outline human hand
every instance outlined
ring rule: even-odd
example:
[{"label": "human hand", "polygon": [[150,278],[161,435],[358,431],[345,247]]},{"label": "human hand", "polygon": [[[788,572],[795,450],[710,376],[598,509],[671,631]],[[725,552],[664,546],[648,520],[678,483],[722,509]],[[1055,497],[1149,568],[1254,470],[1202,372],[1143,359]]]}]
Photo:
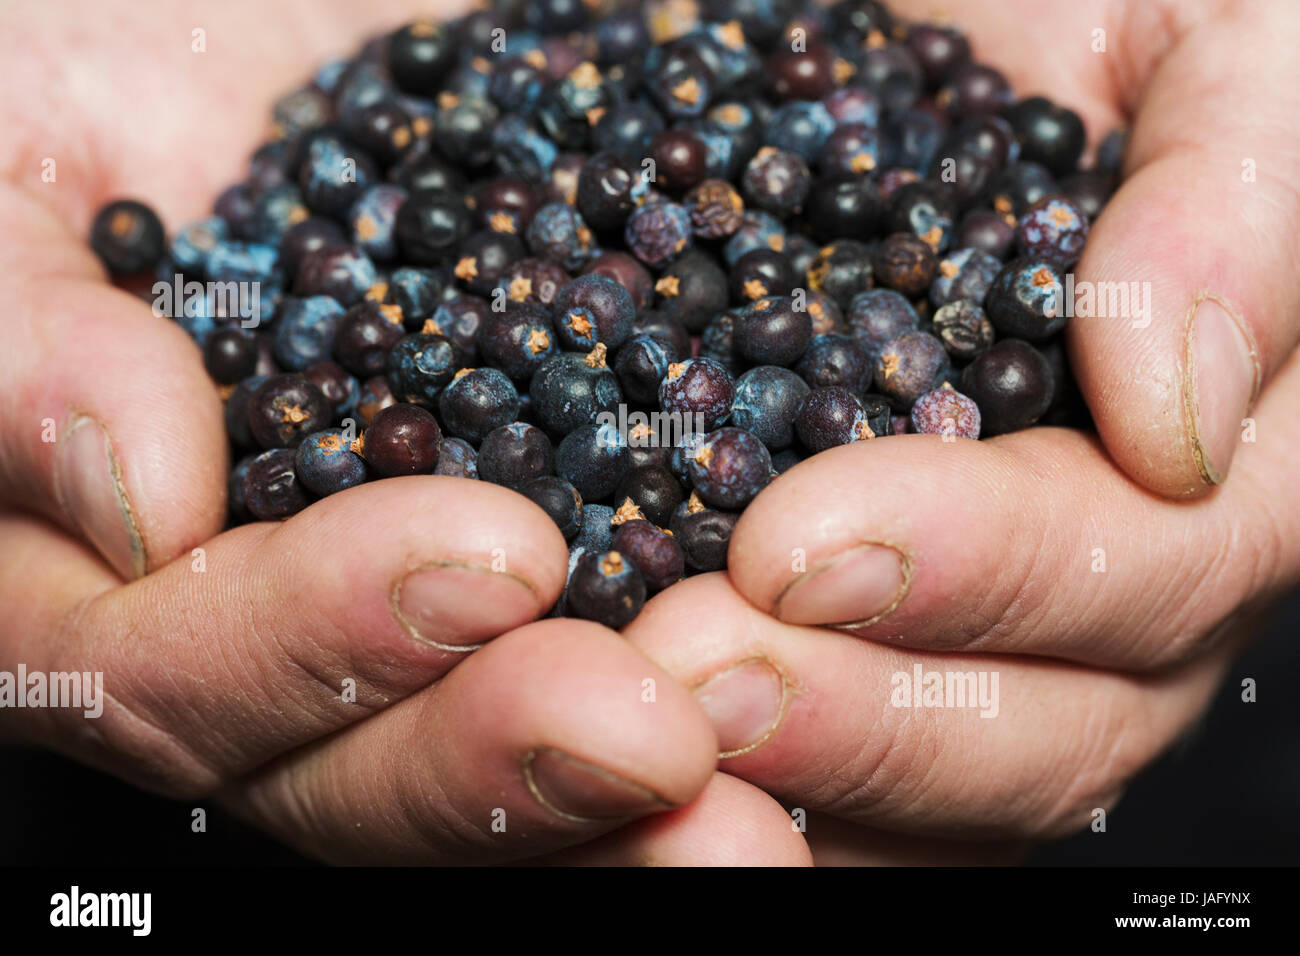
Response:
[{"label": "human hand", "polygon": [[[651,822],[570,852],[569,862],[749,858],[750,836],[711,808],[738,800],[749,816],[785,818],[772,799],[734,779],[715,776],[713,730],[688,694],[613,633],[579,621],[528,623],[552,606],[563,583],[566,549],[554,524],[524,498],[492,485],[431,477],[378,482],[326,500],[281,525],[253,524],[224,533],[227,448],[219,399],[190,340],[139,301],[109,285],[83,241],[93,210],[107,198],[144,192],[171,224],[195,218],[239,169],[260,135],[267,105],[322,58],[409,17],[415,5],[389,2],[367,7],[239,3],[208,9],[30,4],[6,7],[0,45],[16,79],[0,106],[8,136],[0,160],[0,273],[11,333],[0,360],[7,398],[0,406],[0,595],[8,611],[0,627],[0,672],[103,672],[104,712],[95,720],[69,709],[6,710],[0,732],[8,739],[52,747],[139,785],[202,805],[219,799],[309,855],[334,861],[481,862],[522,859],[582,844],[638,817],[701,799],[670,815],[676,839]],[[808,848],[796,834],[755,850],[773,862],[806,862]],[[206,30],[207,54],[191,52],[191,29]],[[56,160],[54,182],[40,180],[45,156]],[[658,683],[653,707],[641,700],[646,680]]]},{"label": "human hand", "polygon": [[[1279,493],[1298,465],[1292,410],[1300,392],[1300,370],[1290,355],[1297,331],[1294,282],[1297,72],[1285,46],[1299,18],[1283,4],[1106,3],[1042,5],[974,2],[944,5],[982,59],[1001,69],[1023,94],[1041,92],[1080,111],[1094,136],[1132,117],[1127,180],[1094,225],[1077,280],[1151,283],[1152,321],[1075,317],[1068,328],[1072,361],[1101,439],[1043,427],[978,443],[914,436],[845,446],[806,461],[780,478],[745,511],[731,542],[728,574],[693,579],[652,600],[626,636],[700,695],[712,714],[724,753],[722,768],[813,814],[807,835],[819,861],[1003,859],[1026,839],[1060,835],[1084,825],[1200,714],[1256,610],[1298,579],[1300,512]],[[927,672],[996,672],[1000,677],[997,719],[968,710],[891,708],[895,676]],[[1091,52],[1094,28],[1105,29],[1108,53]],[[1242,181],[1245,161],[1253,161],[1258,180]],[[941,841],[988,841],[979,850]]]}]

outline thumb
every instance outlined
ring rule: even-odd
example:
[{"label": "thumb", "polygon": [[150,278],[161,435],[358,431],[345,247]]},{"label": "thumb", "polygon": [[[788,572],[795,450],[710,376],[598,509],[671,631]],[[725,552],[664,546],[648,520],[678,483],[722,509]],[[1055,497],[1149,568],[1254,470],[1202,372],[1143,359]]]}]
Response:
[{"label": "thumb", "polygon": [[[1074,367],[1106,448],[1125,471],[1148,488],[1167,497],[1195,497],[1225,480],[1259,391],[1289,354],[1300,332],[1300,287],[1294,282],[1300,158],[1294,150],[1300,118],[1300,69],[1288,46],[1294,33],[1278,25],[1300,21],[1295,8],[1283,3],[1220,4],[1202,21],[1176,26],[1166,53],[1137,74],[1147,73],[1126,162],[1129,178],[1101,214],[1076,272],[1075,317],[1067,333]],[[1115,289],[1131,290],[1130,307],[1124,315],[1080,314],[1082,283],[1091,283],[1099,307]]]}]

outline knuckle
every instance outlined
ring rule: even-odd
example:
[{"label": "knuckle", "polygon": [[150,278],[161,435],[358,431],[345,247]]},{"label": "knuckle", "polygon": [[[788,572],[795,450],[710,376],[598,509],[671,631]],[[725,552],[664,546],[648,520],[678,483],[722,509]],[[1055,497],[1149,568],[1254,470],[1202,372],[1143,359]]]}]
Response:
[{"label": "knuckle", "polygon": [[806,800],[811,808],[839,815],[862,817],[890,816],[913,802],[927,788],[930,772],[943,745],[942,737],[923,713],[886,708],[886,714],[864,738],[857,752],[808,789]]},{"label": "knuckle", "polygon": [[[98,717],[86,717],[83,711],[66,708],[50,709],[53,739],[59,748],[146,789],[179,799],[203,796],[222,786],[223,777],[179,735],[150,713],[145,701],[162,697],[148,688],[153,678],[137,672],[126,673],[128,666],[115,666],[112,658],[105,660],[102,653],[87,653],[86,648],[95,646],[88,624],[94,603],[93,598],[72,608],[53,633],[52,670],[63,672],[103,672],[102,711]],[[114,685],[126,688],[115,693]]]},{"label": "knuckle", "polygon": [[1165,600],[1156,603],[1152,621],[1148,622],[1149,631],[1160,637],[1149,645],[1145,670],[1163,670],[1195,659],[1216,649],[1228,636],[1242,609],[1254,604],[1276,588],[1290,560],[1280,518],[1252,521],[1248,529],[1242,521],[1226,518],[1212,530],[1211,547],[1188,547],[1184,553],[1198,555],[1196,566],[1172,569],[1164,578],[1172,582]]},{"label": "knuckle", "polygon": [[1097,809],[1110,811],[1117,802],[1126,784],[1151,757],[1143,713],[1128,711],[1113,698],[1107,701],[1099,701],[1088,710],[1089,717],[1059,758],[1058,773],[1044,775],[1043,808],[1033,829],[1036,836],[1051,837],[1065,835],[1087,824]]}]

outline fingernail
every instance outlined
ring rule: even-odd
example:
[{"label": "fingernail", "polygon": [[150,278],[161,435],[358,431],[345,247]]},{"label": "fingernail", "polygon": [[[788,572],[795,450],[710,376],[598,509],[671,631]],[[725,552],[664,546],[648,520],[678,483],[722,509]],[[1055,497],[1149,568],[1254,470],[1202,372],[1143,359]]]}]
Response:
[{"label": "fingernail", "polygon": [[624,818],[670,809],[671,805],[656,795],[648,788],[607,770],[552,748],[541,748],[529,753],[524,760],[523,772],[530,791],[540,804],[561,817],[578,822]]},{"label": "fingernail", "polygon": [[68,429],[58,443],[55,465],[55,490],[65,514],[85,538],[120,573],[129,578],[141,577],[147,570],[147,555],[108,434],[99,422],[87,416],[77,416],[68,424]]},{"label": "fingernail", "polygon": [[900,603],[910,584],[910,562],[900,551],[887,545],[863,544],[852,548],[823,562],[796,578],[776,600],[775,615],[785,623],[819,625],[846,624],[862,625],[872,623],[891,611]]},{"label": "fingernail", "polygon": [[1194,460],[1202,479],[1209,485],[1224,481],[1241,435],[1242,420],[1249,412],[1256,398],[1260,373],[1256,351],[1242,324],[1214,299],[1204,298],[1196,308],[1188,328],[1188,366],[1185,393]]},{"label": "fingernail", "polygon": [[712,722],[718,739],[720,757],[736,756],[754,750],[774,734],[784,715],[786,683],[782,675],[765,658],[755,658],[740,663],[697,686],[694,690],[695,697]]},{"label": "fingernail", "polygon": [[417,639],[447,650],[468,651],[507,630],[534,618],[540,611],[540,601],[530,583],[512,573],[495,571],[465,562],[445,561],[425,565],[407,574],[394,590],[394,613],[404,627]]}]

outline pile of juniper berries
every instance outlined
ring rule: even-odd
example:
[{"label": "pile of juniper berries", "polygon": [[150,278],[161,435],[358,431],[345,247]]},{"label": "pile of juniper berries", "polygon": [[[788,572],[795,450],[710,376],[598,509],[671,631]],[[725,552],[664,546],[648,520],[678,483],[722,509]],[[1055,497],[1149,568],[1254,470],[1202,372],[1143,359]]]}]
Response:
[{"label": "pile of juniper berries", "polygon": [[[737,516],[775,477],[808,456],[837,446],[918,432],[971,440],[1042,424],[1089,425],[1062,349],[1064,275],[1080,257],[1089,227],[1116,186],[1124,136],[1113,132],[1083,170],[1084,129],[1078,115],[1041,97],[1016,100],[1000,72],[974,61],[964,35],[945,25],[906,22],[875,1],[717,0],[590,4],[572,0],[506,0],[449,23],[418,21],[366,43],[354,59],[332,62],[273,106],[274,137],[253,154],[246,177],[218,196],[213,215],[166,238],[160,219],[143,203],[122,199],[99,211],[90,242],[115,277],[151,272],[165,285],[202,284],[173,309],[223,393],[232,454],[230,522],[286,519],[322,497],[383,477],[432,474],[498,483],[529,497],[554,520],[571,547],[569,582],[554,612],[624,626],[650,595],[692,573],[723,569]],[[260,291],[257,315],[237,314],[217,289],[250,282]]]}]

